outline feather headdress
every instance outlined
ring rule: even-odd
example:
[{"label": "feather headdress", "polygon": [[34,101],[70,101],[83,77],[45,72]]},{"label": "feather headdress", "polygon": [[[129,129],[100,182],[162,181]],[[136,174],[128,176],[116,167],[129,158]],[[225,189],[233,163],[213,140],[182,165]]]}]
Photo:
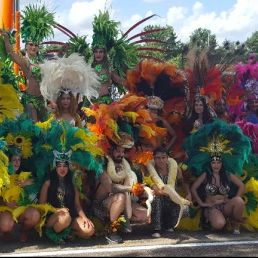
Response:
[{"label": "feather headdress", "polygon": [[93,97],[98,98],[98,89],[100,85],[97,74],[95,72],[89,65],[85,63],[84,58],[75,53],[66,58],[60,58],[56,60],[46,61],[44,64],[40,65],[42,74],[42,81],[40,84],[40,89],[42,94],[44,98],[49,100],[56,101],[57,97],[60,95],[60,91],[68,89],[74,94],[80,94],[87,97],[89,101]]},{"label": "feather headdress", "polygon": [[21,29],[21,35],[24,41],[26,42],[31,41],[34,43],[40,44],[43,40],[49,37],[54,35],[54,30],[53,30],[55,22],[54,19],[54,14],[49,12],[46,7],[45,5],[40,6],[34,5],[27,5],[21,16],[22,20]]},{"label": "feather headdress", "polygon": [[238,126],[234,124],[230,125],[225,122],[218,119],[210,124],[205,125],[195,133],[186,138],[183,146],[187,153],[188,157],[188,166],[196,175],[200,175],[204,172],[209,172],[209,164],[211,160],[212,155],[220,155],[221,157],[226,171],[235,174],[242,175],[244,162],[247,161],[251,150],[251,146],[250,141],[248,137],[244,136],[241,130]]}]

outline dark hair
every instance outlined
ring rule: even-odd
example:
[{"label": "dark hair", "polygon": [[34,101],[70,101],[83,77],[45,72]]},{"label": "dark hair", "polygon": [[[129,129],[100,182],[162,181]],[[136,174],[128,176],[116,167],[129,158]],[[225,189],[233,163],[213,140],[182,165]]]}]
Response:
[{"label": "dark hair", "polygon": [[201,101],[203,104],[204,109],[203,110],[203,124],[206,124],[211,122],[212,120],[212,116],[209,110],[209,108],[204,97],[203,96],[199,96],[194,99],[194,100],[192,109],[189,117],[187,118],[186,119],[184,124],[183,129],[186,134],[188,134],[192,131],[194,122],[198,119],[198,115],[195,111],[195,104],[197,101]]},{"label": "dark hair", "polygon": [[[229,185],[230,181],[229,183],[229,178],[225,169],[224,168],[223,161],[220,162],[222,162],[222,166],[220,172],[219,171],[220,177],[220,184],[221,184],[225,187]],[[211,160],[210,162],[209,169],[211,173],[207,172],[207,181],[208,183],[212,183],[213,174],[212,171],[211,164]]]},{"label": "dark hair", "polygon": [[[69,168],[67,175],[63,178],[64,182],[65,197],[64,200],[65,207],[69,209],[70,215],[75,218],[77,212],[76,211],[74,201],[75,203],[75,187],[73,183],[73,178],[72,173]],[[57,190],[59,186],[59,177],[56,171],[56,169],[55,169],[51,171],[49,176],[50,184],[48,191],[48,195],[47,202],[51,204],[53,206],[57,208],[61,208],[59,200],[57,198]]]},{"label": "dark hair", "polygon": [[154,157],[157,153],[164,153],[168,155],[168,154],[167,150],[163,147],[160,147],[156,148],[153,152]]}]

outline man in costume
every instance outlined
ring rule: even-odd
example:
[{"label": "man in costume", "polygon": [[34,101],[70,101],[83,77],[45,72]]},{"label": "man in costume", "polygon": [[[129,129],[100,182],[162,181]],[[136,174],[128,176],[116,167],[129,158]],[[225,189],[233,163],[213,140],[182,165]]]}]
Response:
[{"label": "man in costume", "polygon": [[148,220],[147,215],[148,209],[137,203],[133,203],[131,197],[131,193],[134,193],[134,186],[137,182],[137,178],[135,174],[131,169],[131,166],[125,158],[125,149],[131,148],[134,143],[131,137],[127,134],[121,132],[120,136],[121,141],[111,145],[110,155],[107,156],[107,165],[106,170],[101,177],[99,185],[96,193],[95,210],[95,214],[99,217],[106,219],[108,218],[111,223],[105,238],[111,243],[122,243],[122,238],[117,233],[118,227],[123,223],[123,231],[128,233],[131,232],[131,228],[129,220],[133,219],[138,222],[147,222]]}]

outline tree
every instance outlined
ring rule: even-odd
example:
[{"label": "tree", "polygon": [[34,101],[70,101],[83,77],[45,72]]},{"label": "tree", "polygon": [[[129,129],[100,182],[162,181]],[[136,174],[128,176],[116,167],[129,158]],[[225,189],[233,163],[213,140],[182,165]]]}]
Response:
[{"label": "tree", "polygon": [[223,45],[219,46],[211,56],[212,63],[215,64],[232,64],[240,62],[240,61],[245,62],[246,60],[247,54],[247,50],[245,44],[238,41],[234,42],[234,41],[225,40],[222,44]]},{"label": "tree", "polygon": [[247,47],[247,49],[249,52],[253,52],[258,53],[258,31],[255,31],[250,38],[247,39],[245,43]]},{"label": "tree", "polygon": [[201,49],[208,49],[211,51],[215,50],[215,49],[217,45],[216,35],[211,33],[211,31],[207,29],[203,28],[198,28],[191,34],[190,38],[190,42],[189,44],[191,48],[195,46],[196,46]]},{"label": "tree", "polygon": [[180,52],[180,41],[177,41],[177,37],[172,26],[168,26],[168,25],[164,27],[156,25],[155,26],[151,25],[144,27],[143,33],[144,32],[150,31],[154,31],[155,32],[145,34],[141,36],[142,41],[143,40],[147,39],[148,40],[152,40],[152,39],[157,42],[149,42],[145,43],[143,47],[146,48],[153,48],[163,50],[161,51],[154,51],[156,52],[150,51],[146,51],[146,55],[153,56],[157,58],[162,60],[167,61],[177,56]]}]

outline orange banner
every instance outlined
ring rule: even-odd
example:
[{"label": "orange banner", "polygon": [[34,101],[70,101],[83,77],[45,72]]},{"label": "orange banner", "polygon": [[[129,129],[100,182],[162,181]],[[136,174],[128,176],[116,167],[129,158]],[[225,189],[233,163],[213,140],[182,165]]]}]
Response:
[{"label": "orange banner", "polygon": [[[15,27],[16,31],[15,38],[16,38],[15,51],[17,53],[19,53],[20,49],[20,11],[16,11],[15,16]],[[14,71],[17,75],[19,71],[19,67],[15,62],[14,67]]]},{"label": "orange banner", "polygon": [[9,30],[13,29],[14,25],[14,0],[0,0],[0,28],[5,28],[3,29]]}]

